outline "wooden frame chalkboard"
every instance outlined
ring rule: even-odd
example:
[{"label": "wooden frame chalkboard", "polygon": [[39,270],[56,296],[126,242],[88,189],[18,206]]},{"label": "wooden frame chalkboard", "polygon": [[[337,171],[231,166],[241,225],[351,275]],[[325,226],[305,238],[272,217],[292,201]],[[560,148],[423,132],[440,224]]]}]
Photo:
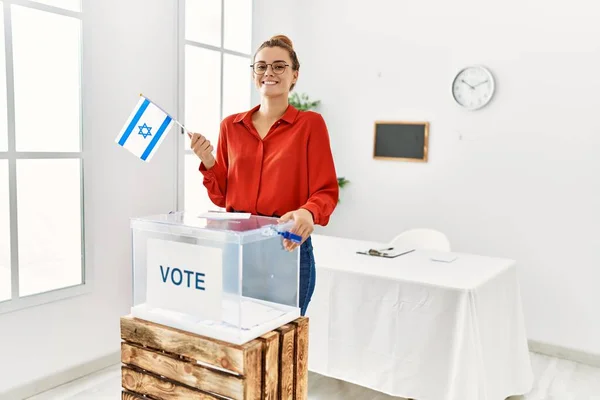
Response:
[{"label": "wooden frame chalkboard", "polygon": [[376,121],[374,128],[374,138],[373,159],[400,160],[422,162],[427,162],[428,158],[428,148],[429,122],[391,121]]}]

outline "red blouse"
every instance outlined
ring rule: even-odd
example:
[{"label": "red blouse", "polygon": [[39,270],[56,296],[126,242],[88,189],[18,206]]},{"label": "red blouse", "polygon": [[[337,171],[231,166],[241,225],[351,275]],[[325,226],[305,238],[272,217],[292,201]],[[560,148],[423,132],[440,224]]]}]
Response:
[{"label": "red blouse", "polygon": [[300,111],[290,104],[282,117],[272,125],[265,138],[261,139],[252,122],[252,114],[259,109],[258,105],[249,111],[229,116],[221,122],[214,166],[208,171],[201,162],[199,169],[204,178],[203,182],[213,203],[230,211],[234,210],[248,212],[254,215],[281,216],[286,213],[301,208],[306,209],[312,213],[315,224],[326,226],[338,202],[339,190],[327,127],[321,115],[311,111]]}]

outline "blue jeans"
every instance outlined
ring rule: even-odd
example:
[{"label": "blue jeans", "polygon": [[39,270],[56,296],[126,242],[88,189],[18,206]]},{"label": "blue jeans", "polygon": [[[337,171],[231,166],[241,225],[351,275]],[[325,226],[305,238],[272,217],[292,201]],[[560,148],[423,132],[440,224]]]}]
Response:
[{"label": "blue jeans", "polygon": [[310,236],[300,247],[300,267],[299,298],[299,305],[301,309],[301,315],[304,316],[312,297],[315,288],[316,278],[316,271],[314,255],[311,238]]}]

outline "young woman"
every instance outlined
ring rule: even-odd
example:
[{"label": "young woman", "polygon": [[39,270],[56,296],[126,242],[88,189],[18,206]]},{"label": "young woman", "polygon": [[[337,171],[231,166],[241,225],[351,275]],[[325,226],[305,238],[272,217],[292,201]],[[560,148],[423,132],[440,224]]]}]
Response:
[{"label": "young woman", "polygon": [[[313,250],[310,236],[316,224],[323,226],[327,224],[337,204],[339,192],[336,173],[326,124],[320,114],[310,111],[301,111],[289,104],[288,98],[298,79],[300,63],[289,38],[279,34],[264,42],[258,49],[251,67],[254,84],[261,94],[260,104],[245,112],[228,116],[221,122],[216,157],[212,155],[213,147],[205,137],[197,133],[191,134],[191,147],[201,161],[199,169],[203,176],[203,182],[213,203],[230,211],[249,212],[254,215],[275,216],[282,222],[294,220],[293,232],[302,236],[300,251],[300,307],[303,316],[313,294],[316,278]],[[300,245],[285,239],[284,247],[291,252]]]}]

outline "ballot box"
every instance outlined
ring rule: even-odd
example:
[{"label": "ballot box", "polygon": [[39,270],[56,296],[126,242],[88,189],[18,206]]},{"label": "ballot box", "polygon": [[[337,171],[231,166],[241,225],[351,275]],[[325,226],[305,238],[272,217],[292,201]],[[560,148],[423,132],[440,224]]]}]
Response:
[{"label": "ballot box", "polygon": [[227,213],[202,213],[174,212],[131,219],[133,284],[133,303],[130,316],[144,320],[226,342],[241,345],[299,318],[299,250],[289,251],[284,248],[282,240],[289,237],[293,223],[280,224],[276,218]]}]

